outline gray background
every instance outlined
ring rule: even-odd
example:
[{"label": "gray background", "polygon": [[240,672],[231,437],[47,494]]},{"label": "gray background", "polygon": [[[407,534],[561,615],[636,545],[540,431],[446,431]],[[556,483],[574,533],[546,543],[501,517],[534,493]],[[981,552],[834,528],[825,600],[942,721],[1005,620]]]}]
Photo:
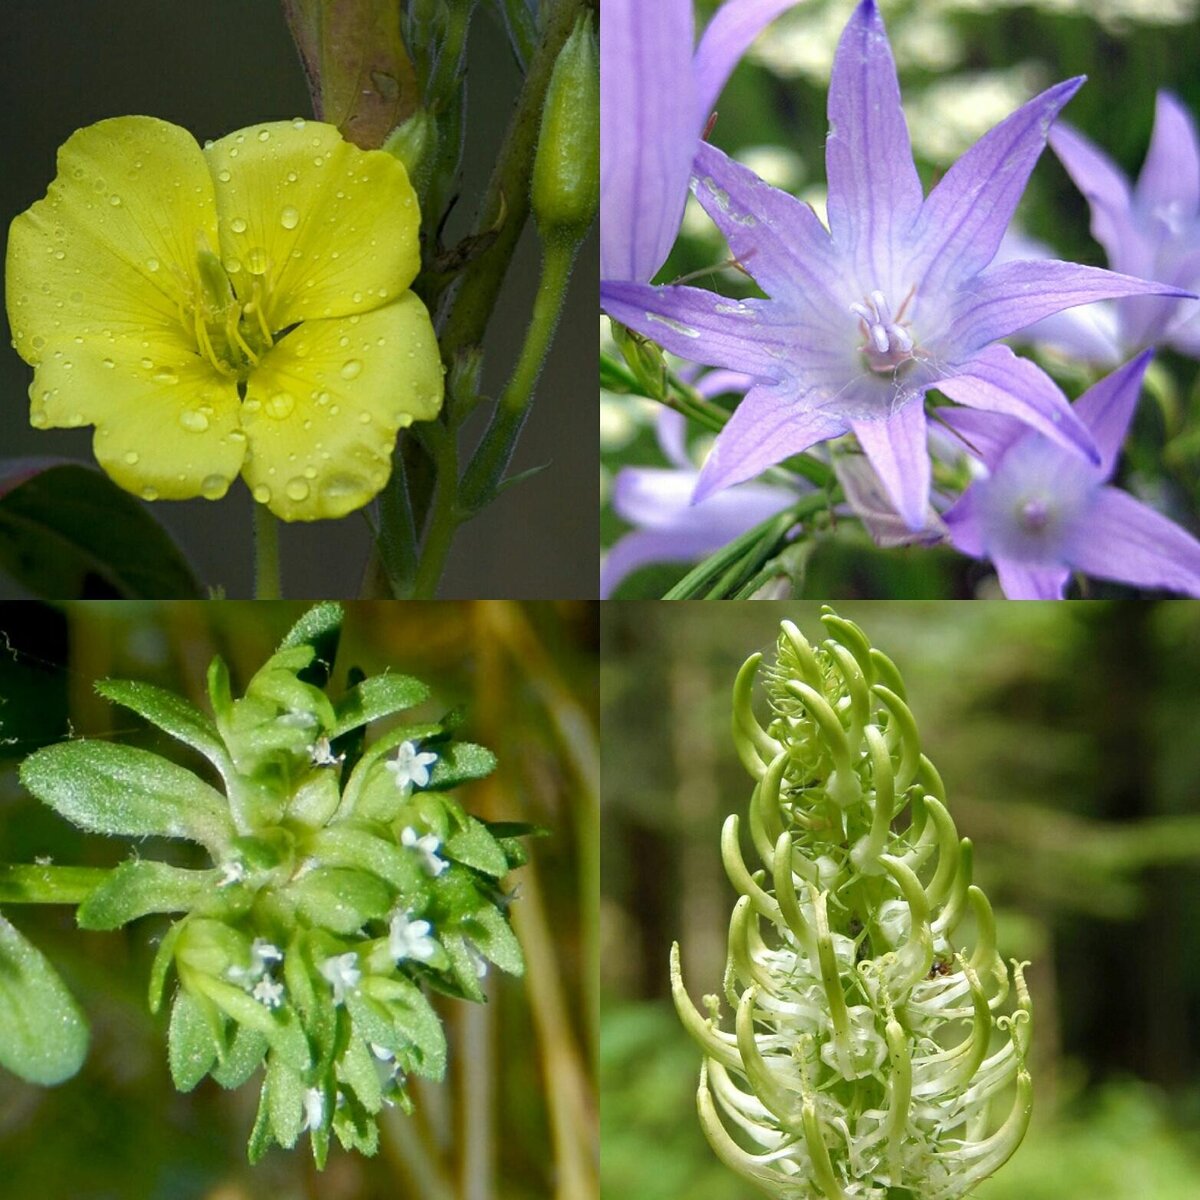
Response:
[{"label": "gray background", "polygon": [[[55,172],[55,151],[75,129],[112,115],[149,114],[177,123],[202,141],[260,121],[312,114],[308,92],[279,4],[272,0],[203,0],[194,4],[156,0],[6,0],[0,12],[0,162],[0,229],[44,193]],[[598,457],[595,406],[597,247],[594,237],[581,254],[569,303],[513,469],[550,464],[539,476],[512,489],[458,534],[442,594],[457,597],[592,597],[596,594]],[[474,23],[469,66],[469,128],[462,204],[447,229],[448,240],[463,232],[493,161],[519,81],[503,31],[489,11],[479,11]],[[250,594],[251,498],[239,483],[222,502],[154,503],[151,511],[179,539],[201,579],[236,597]],[[284,594],[301,598],[354,596],[358,589],[370,539],[361,514],[340,521],[283,527]],[[32,372],[7,345],[0,357],[0,458],[59,454],[91,462],[90,430],[36,430],[28,425],[27,389]],[[538,245],[528,230],[491,328],[484,390],[495,395],[518,350],[537,277]],[[0,575],[0,597],[20,594]]]}]

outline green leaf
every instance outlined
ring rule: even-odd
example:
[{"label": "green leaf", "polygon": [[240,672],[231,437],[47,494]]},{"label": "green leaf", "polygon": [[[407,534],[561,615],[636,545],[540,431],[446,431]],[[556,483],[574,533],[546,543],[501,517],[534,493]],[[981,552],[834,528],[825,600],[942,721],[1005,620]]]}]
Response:
[{"label": "green leaf", "polygon": [[417,1056],[411,1059],[411,1067],[418,1073],[439,1081],[444,1075],[446,1064],[446,1042],[442,1023],[422,991],[415,983],[403,978],[366,977],[361,990],[374,1002],[382,1005],[389,1016],[392,1028],[388,1039],[371,1038],[380,1044],[407,1057],[415,1050]]},{"label": "green leaf", "polygon": [[304,1094],[307,1089],[301,1075],[275,1054],[269,1058],[266,1077],[268,1102],[272,1132],[279,1144],[289,1149],[294,1145],[302,1130],[304,1117]]},{"label": "green leaf", "polygon": [[383,675],[365,679],[347,692],[335,706],[336,722],[330,736],[334,738],[369,722],[415,706],[429,698],[429,688],[417,679],[399,675]]},{"label": "green leaf", "polygon": [[284,637],[279,649],[283,651],[295,647],[310,646],[314,653],[311,662],[300,667],[296,672],[304,682],[319,688],[326,686],[337,652],[344,615],[343,606],[334,602],[323,602],[308,610]]},{"label": "green leaf", "polygon": [[211,1071],[212,1077],[221,1087],[232,1090],[238,1088],[248,1081],[261,1064],[268,1048],[268,1041],[262,1033],[242,1026],[238,1026],[231,1045],[226,1053],[224,1064],[216,1065]]},{"label": "green leaf", "polygon": [[475,1002],[483,1002],[485,998],[476,970],[476,961],[468,950],[465,937],[455,930],[444,930],[438,936],[450,959],[454,977],[463,996]]},{"label": "green leaf", "polygon": [[187,924],[187,918],[171,924],[159,943],[151,968],[148,986],[148,1002],[150,1011],[156,1014],[161,1006],[167,975],[174,960],[175,948]]},{"label": "green leaf", "polygon": [[450,835],[444,843],[444,849],[447,855],[457,861],[498,879],[509,870],[509,860],[501,846],[484,824],[472,817],[468,817],[466,826]]},{"label": "green leaf", "polygon": [[344,1149],[358,1152],[370,1156],[377,1152],[378,1144],[378,1127],[369,1112],[352,1090],[343,1093],[344,1101],[334,1112],[332,1125],[340,1143]]},{"label": "green leaf", "polygon": [[311,923],[341,934],[355,934],[369,920],[382,919],[392,907],[392,894],[388,886],[375,875],[359,870],[330,867],[322,867],[310,871],[288,886],[282,894],[294,903],[300,916]]},{"label": "green leaf", "polygon": [[179,988],[172,1009],[168,1033],[168,1059],[171,1075],[177,1089],[183,1093],[194,1089],[216,1062],[219,1046],[212,1029],[199,1004],[187,989]]},{"label": "green leaf", "polygon": [[233,834],[225,798],[195,775],[157,755],[128,746],[85,740],[56,744],[37,751],[23,762],[19,777],[26,788],[68,820],[86,830],[109,834],[190,838],[218,851]]},{"label": "green leaf", "polygon": [[99,695],[136,713],[143,718],[201,753],[226,774],[230,766],[227,752],[212,721],[199,709],[177,694],[143,682],[118,680],[100,680],[94,686]]},{"label": "green leaf", "polygon": [[[328,982],[319,975],[316,964],[317,952],[313,944],[313,935],[304,930],[298,930],[290,943],[283,964],[284,979],[290,1001],[299,1014],[306,1034],[316,1053],[315,1073],[319,1076],[324,1074],[333,1060],[337,1039],[337,1013]],[[336,953],[344,952],[340,946]]]},{"label": "green leaf", "polygon": [[241,1025],[263,1034],[267,1039],[274,1053],[298,1071],[308,1070],[312,1062],[309,1046],[294,1012],[288,1007],[270,1010],[236,986],[197,972],[192,978],[199,989],[214,1002],[221,1011]]},{"label": "green leaf", "polygon": [[370,745],[353,768],[345,785],[339,815],[342,820],[352,816],[389,821],[404,801],[390,774],[372,771],[389,753],[404,741],[420,741],[440,735],[443,730],[441,724],[423,724],[392,729]]},{"label": "green leaf", "polygon": [[0,1065],[32,1083],[49,1086],[70,1078],[79,1070],[87,1054],[88,1031],[85,1017],[50,962],[12,925],[0,915]]},{"label": "green leaf", "polygon": [[260,1092],[260,1100],[254,1124],[247,1147],[248,1162],[252,1165],[257,1164],[266,1153],[272,1144],[269,1107],[269,1087],[265,1077]]},{"label": "green leaf", "polygon": [[60,464],[42,470],[6,489],[0,479],[0,567],[36,594],[55,599],[116,598],[139,599],[203,598],[203,593],[183,555],[146,507],[96,470],[74,464]]},{"label": "green leaf", "polygon": [[151,860],[130,859],[119,865],[106,880],[90,894],[77,911],[77,922],[82,929],[110,930],[149,913],[188,911],[210,896],[220,872],[186,870]]},{"label": "green leaf", "polygon": [[382,1105],[382,1090],[374,1056],[361,1036],[351,1036],[339,1061],[339,1076],[353,1091],[368,1113],[378,1113]]},{"label": "green leaf", "polygon": [[495,769],[497,762],[495,755],[486,748],[468,743],[452,743],[447,746],[438,748],[438,762],[433,766],[429,786],[430,791],[453,788],[465,781],[487,777]]},{"label": "green leaf", "polygon": [[357,867],[377,876],[407,898],[424,889],[424,873],[411,853],[365,829],[346,824],[341,824],[326,829],[314,836],[311,843],[314,855],[326,866]]},{"label": "green leaf", "polygon": [[481,953],[503,971],[518,976],[524,973],[524,961],[521,947],[504,914],[490,903],[485,903],[468,917],[460,926],[461,931],[466,934]]}]

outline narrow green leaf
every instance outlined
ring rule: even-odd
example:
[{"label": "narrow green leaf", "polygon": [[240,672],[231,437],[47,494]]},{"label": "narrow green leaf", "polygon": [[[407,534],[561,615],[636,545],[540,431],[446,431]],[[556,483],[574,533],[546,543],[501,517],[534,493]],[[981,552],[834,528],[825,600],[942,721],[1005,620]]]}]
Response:
[{"label": "narrow green leaf", "polygon": [[304,1094],[307,1089],[299,1072],[290,1067],[278,1055],[272,1055],[268,1061],[266,1080],[268,1101],[272,1132],[279,1144],[287,1148],[293,1147],[302,1129],[304,1117]]},{"label": "narrow green leaf", "polygon": [[182,1092],[192,1091],[209,1071],[217,1060],[218,1044],[214,1038],[213,1032],[198,1003],[186,989],[180,988],[176,995],[171,1014],[168,1033],[168,1059],[171,1075],[177,1089]]},{"label": "narrow green leaf", "polygon": [[352,1090],[368,1113],[377,1113],[381,1109],[383,1100],[379,1075],[374,1057],[362,1036],[351,1036],[339,1061],[339,1075]]},{"label": "narrow green leaf", "polygon": [[83,739],[45,747],[27,758],[20,769],[20,780],[28,790],[68,820],[88,831],[129,836],[152,835],[192,839],[218,851],[233,834],[226,798],[189,771],[157,755],[127,746]]},{"label": "narrow green leaf", "polygon": [[[663,599],[670,600],[713,598],[709,593],[716,584],[749,562],[756,564],[746,574],[751,574],[784,545],[787,534],[798,518],[794,507],[762,522],[704,560],[664,595]],[[822,505],[826,502],[822,495]]]},{"label": "narrow green leaf", "polygon": [[421,868],[409,852],[365,829],[343,823],[323,830],[312,839],[312,848],[315,856],[326,866],[357,867],[370,872],[386,882],[404,896],[409,897],[422,890],[424,878]]},{"label": "narrow green leaf", "polygon": [[77,921],[82,929],[110,930],[149,913],[188,911],[210,895],[219,878],[220,872],[186,870],[151,860],[130,859],[119,865],[104,882],[92,892],[77,911]]},{"label": "narrow green leaf", "polygon": [[254,1124],[247,1147],[247,1156],[250,1164],[255,1165],[261,1160],[272,1145],[269,1102],[269,1087],[265,1075],[260,1092],[260,1100]]},{"label": "narrow green leaf", "polygon": [[382,675],[365,679],[349,690],[335,706],[336,723],[330,735],[334,738],[369,722],[415,706],[429,698],[429,688],[417,679],[399,675]]},{"label": "narrow green leaf", "polygon": [[212,1077],[221,1087],[232,1090],[238,1088],[248,1081],[261,1064],[268,1048],[268,1042],[265,1036],[257,1031],[239,1025],[223,1062],[211,1069]]},{"label": "narrow green leaf", "polygon": [[450,789],[465,781],[487,777],[495,769],[497,761],[495,756],[489,749],[473,744],[456,742],[437,749],[439,757],[431,772],[429,790]]},{"label": "narrow green leaf", "polygon": [[148,1003],[151,1012],[156,1014],[161,1006],[167,975],[174,961],[175,948],[187,924],[186,918],[172,924],[167,930],[160,941],[151,968],[148,986]]},{"label": "narrow green leaf", "polygon": [[524,973],[524,961],[521,947],[504,914],[490,903],[485,903],[462,923],[460,928],[483,955],[503,971],[518,976]]},{"label": "narrow green leaf", "polygon": [[476,960],[468,949],[465,936],[456,930],[444,930],[439,933],[439,938],[451,961],[453,975],[464,997],[480,1003],[485,999],[476,968]]},{"label": "narrow green leaf", "polygon": [[446,1064],[446,1042],[442,1023],[422,991],[415,983],[403,978],[370,977],[364,980],[363,989],[372,1000],[383,1005],[390,1017],[392,1028],[390,1040],[372,1039],[407,1056],[415,1049],[416,1057],[411,1060],[412,1070],[438,1081],[444,1076]]},{"label": "narrow green leaf", "polygon": [[296,905],[297,912],[308,922],[344,935],[356,933],[368,921],[385,917],[392,906],[392,893],[388,886],[376,876],[361,870],[330,867],[321,867],[308,872],[287,887],[282,894]]},{"label": "narrow green leaf", "polygon": [[457,830],[447,838],[444,847],[446,855],[457,861],[496,878],[502,877],[509,869],[509,861],[502,847],[483,823],[472,817],[468,817],[466,827]]},{"label": "narrow green leaf", "polygon": [[94,685],[99,695],[136,713],[143,718],[201,753],[225,774],[229,766],[228,754],[211,719],[182,696],[146,683],[122,680],[101,680]]},{"label": "narrow green leaf", "polygon": [[302,646],[309,646],[314,651],[312,661],[298,669],[298,673],[304,682],[319,688],[326,685],[336,656],[344,615],[343,606],[334,602],[323,602],[308,610],[286,635],[280,646],[280,651]]},{"label": "narrow green leaf", "polygon": [[0,1065],[32,1083],[49,1086],[70,1078],[78,1071],[86,1055],[89,1034],[84,1016],[50,962],[12,925],[0,915]]},{"label": "narrow green leaf", "polygon": [[64,463],[41,470],[6,490],[0,483],[0,567],[36,594],[57,600],[95,598],[158,599],[202,598],[203,593],[182,553],[144,505],[93,468]]}]

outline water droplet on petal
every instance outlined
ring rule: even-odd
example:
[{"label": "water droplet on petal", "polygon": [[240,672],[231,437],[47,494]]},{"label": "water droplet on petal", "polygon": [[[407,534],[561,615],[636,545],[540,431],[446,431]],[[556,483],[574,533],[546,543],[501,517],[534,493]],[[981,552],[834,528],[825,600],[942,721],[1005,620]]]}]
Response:
[{"label": "water droplet on petal", "polygon": [[30,341],[34,348],[39,349],[45,346],[45,340],[44,336],[38,335],[34,335]]},{"label": "water droplet on petal", "polygon": [[124,462],[129,465],[135,465],[139,462],[140,456],[137,451],[130,450],[124,454]]},{"label": "water droplet on petal", "polygon": [[269,503],[271,496],[270,488],[265,485],[260,484],[253,489],[253,497],[258,503],[265,504]]},{"label": "water droplet on petal", "polygon": [[296,502],[300,502],[308,498],[310,491],[309,485],[304,478],[296,477],[288,482],[285,488],[285,492],[288,498]]},{"label": "water droplet on petal", "polygon": [[295,406],[295,401],[293,396],[285,392],[273,394],[266,403],[265,410],[268,415],[276,419],[284,419],[291,414]]},{"label": "water droplet on petal", "polygon": [[229,482],[225,477],[219,474],[213,474],[205,477],[202,481],[200,490],[203,497],[210,500],[220,499],[227,490]]},{"label": "water droplet on petal", "polygon": [[223,169],[217,173],[218,180],[223,183],[228,183],[231,179],[231,172],[227,169]]},{"label": "water droplet on petal", "polygon": [[143,487],[141,494],[143,499],[147,501],[153,501],[157,499],[159,494],[156,488],[152,486]]},{"label": "water droplet on petal", "polygon": [[266,251],[261,247],[254,247],[249,252],[247,259],[247,267],[252,274],[259,275],[265,274],[268,268],[269,262]]},{"label": "water droplet on petal", "polygon": [[49,419],[46,413],[41,409],[31,411],[30,421],[31,425],[36,428],[46,428],[49,424]]},{"label": "water droplet on petal", "polygon": [[160,269],[160,262],[155,258],[150,258],[146,260],[146,266],[149,271],[156,272]]},{"label": "water droplet on petal", "polygon": [[321,491],[328,499],[337,500],[358,496],[369,489],[365,480],[357,475],[349,474],[338,474],[327,478],[321,485]]},{"label": "water droplet on petal", "polygon": [[120,196],[116,194],[112,194],[109,198],[109,204],[115,207],[122,205],[122,201]]},{"label": "water droplet on petal", "polygon": [[296,182],[298,178],[298,174],[294,171],[289,171],[286,175],[286,180],[288,183],[292,183]]},{"label": "water droplet on petal", "polygon": [[342,378],[349,380],[358,376],[361,372],[362,368],[362,364],[360,360],[352,358],[346,361],[343,365],[340,372]]},{"label": "water droplet on petal", "polygon": [[143,369],[149,370],[153,368],[154,364],[152,359],[144,357],[140,360],[140,364]]},{"label": "water droplet on petal", "polygon": [[204,412],[192,409],[182,411],[178,419],[181,427],[190,432],[205,432],[209,426],[209,421]]},{"label": "water droplet on petal", "polygon": [[173,385],[178,383],[178,375],[173,371],[169,369],[164,369],[155,373],[152,378],[154,382],[164,385]]},{"label": "water droplet on petal", "polygon": [[115,363],[113,359],[109,358],[103,358],[102,363],[103,367],[107,369],[114,369]]},{"label": "water droplet on petal", "polygon": [[292,127],[298,130],[305,128],[306,123],[305,119],[301,117],[297,117],[292,120]]},{"label": "water droplet on petal", "polygon": [[267,142],[270,138],[270,132],[266,129],[261,129],[258,133],[257,137],[260,142]]},{"label": "water droplet on petal", "polygon": [[285,206],[280,213],[280,224],[286,229],[290,230],[296,228],[299,222],[299,213],[297,209],[291,206]]},{"label": "water droplet on petal", "polygon": [[241,218],[233,218],[230,223],[231,229],[236,233],[240,234],[245,232],[247,228],[247,222]]},{"label": "water droplet on petal", "polygon": [[370,424],[372,420],[372,413],[364,411],[359,414],[359,422],[365,425]]},{"label": "water droplet on petal", "polygon": [[223,266],[227,274],[233,275],[238,273],[242,270],[242,265],[240,261],[234,258],[230,258],[223,261]]}]

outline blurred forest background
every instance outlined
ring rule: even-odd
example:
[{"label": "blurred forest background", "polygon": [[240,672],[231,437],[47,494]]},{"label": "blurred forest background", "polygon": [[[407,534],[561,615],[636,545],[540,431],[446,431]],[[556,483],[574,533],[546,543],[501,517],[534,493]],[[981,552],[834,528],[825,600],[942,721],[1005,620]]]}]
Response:
[{"label": "blurred forest background", "polygon": [[[380,1156],[372,1160],[334,1150],[325,1174],[315,1174],[305,1141],[296,1152],[274,1150],[253,1170],[244,1159],[257,1101],[258,1081],[227,1093],[208,1080],[188,1096],[175,1093],[167,1069],[165,1014],[150,1016],[144,997],[161,919],[147,918],[118,933],[81,933],[69,909],[10,906],[4,911],[60,970],[90,1019],[93,1043],[81,1075],[52,1090],[37,1089],[0,1070],[0,1196],[41,1200],[306,1200],[372,1200],[402,1196],[433,1200],[592,1200],[596,1195],[594,1087],[595,972],[598,882],[598,776],[595,606],[580,603],[349,604],[334,679],[337,690],[352,663],[373,674],[388,668],[420,677],[432,686],[431,716],[463,704],[468,713],[464,736],[493,748],[501,763],[494,776],[457,792],[467,810],[486,818],[532,822],[548,832],[530,842],[531,861],[507,880],[520,896],[510,911],[527,960],[526,977],[488,976],[489,1004],[443,1003],[452,1063],[445,1084],[415,1087],[415,1116],[384,1109]],[[304,604],[234,603],[93,603],[52,607],[29,603],[0,606],[0,861],[19,862],[49,855],[59,864],[114,865],[131,851],[127,841],[83,835],[19,789],[15,764],[33,748],[71,734],[118,738],[178,757],[187,752],[94,695],[92,681],[108,676],[142,679],[179,690],[204,707],[204,671],[215,652],[231,664],[236,694],[305,609]]]},{"label": "blurred forest background", "polygon": [[[1001,954],[1033,960],[1029,978],[1034,997],[1034,1126],[1013,1160],[976,1193],[985,1200],[1194,1200],[1200,1175],[1200,737],[1200,605],[1184,602],[1095,602],[1072,604],[839,603],[901,670],[926,752],[941,772],[959,832],[975,839],[975,877],[998,910]],[[719,990],[734,894],[723,873],[717,845],[724,816],[744,810],[752,789],[729,738],[730,692],[736,670],[753,651],[772,651],[781,618],[788,617],[814,642],[822,637],[817,604],[697,603],[604,605],[601,698],[604,779],[601,980],[602,1197],[610,1200],[748,1200],[754,1189],[720,1165],[700,1133],[693,1102],[701,1054],[682,1031],[669,998],[667,961],[671,940],[682,942],[683,970],[694,997]]]},{"label": "blurred forest background", "polygon": [[[879,0],[900,75],[902,97],[918,167],[927,190],[975,140],[1042,89],[1076,75],[1089,77],[1062,116],[1107,152],[1125,172],[1136,177],[1148,148],[1157,89],[1169,89],[1200,117],[1200,0]],[[776,186],[824,209],[826,98],[834,47],[854,6],[852,0],[806,0],[775,21],[758,41],[722,93],[711,141]],[[1200,532],[1200,371],[1195,360],[1160,350],[1155,375],[1139,407],[1116,482],[1194,533]],[[804,563],[804,596],[824,598],[882,595],[959,598],[998,596],[990,568],[944,548],[879,551],[855,522],[820,540]],[[1039,160],[1012,229],[1041,242],[1050,256],[1105,267],[1104,251],[1090,236],[1088,206],[1050,150]],[[665,465],[653,431],[658,404],[602,392],[601,445],[602,542],[608,547],[626,527],[607,503],[614,475],[622,465]],[[665,282],[694,274],[693,285],[740,296],[756,294],[744,275],[718,266],[729,259],[724,242],[698,204],[691,199],[676,248],[658,278]],[[616,595],[633,599],[660,596],[687,573],[687,565],[646,567],[624,583]],[[1045,355],[1038,358],[1073,400],[1093,378],[1063,359]],[[719,0],[696,0],[697,27],[701,29]],[[1091,597],[1131,595],[1117,585],[1091,584]],[[692,449],[702,455],[707,442],[697,436]]]}]

